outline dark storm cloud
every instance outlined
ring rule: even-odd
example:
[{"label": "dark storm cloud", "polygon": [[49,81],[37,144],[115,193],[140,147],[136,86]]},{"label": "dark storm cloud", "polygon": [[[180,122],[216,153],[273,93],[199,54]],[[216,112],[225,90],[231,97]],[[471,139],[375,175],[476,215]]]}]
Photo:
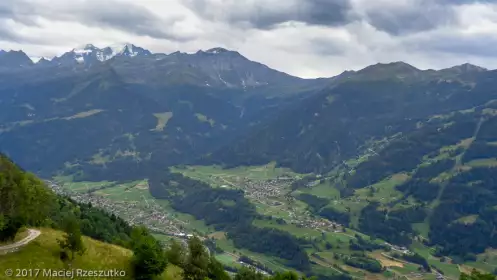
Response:
[{"label": "dark storm cloud", "polygon": [[324,0],[308,0],[306,9],[301,20],[307,23],[321,25],[331,25],[342,24],[348,22],[350,18],[349,19],[348,13],[351,8],[349,1],[345,0],[338,0],[334,1]]},{"label": "dark storm cloud", "polygon": [[458,24],[455,12],[455,7],[465,4],[484,3],[482,4],[497,3],[497,0],[415,0],[387,3],[377,3],[371,0],[356,1],[354,6],[350,0],[288,0],[284,2],[275,0],[259,1],[238,1],[226,0],[222,1],[206,0],[185,0],[186,5],[196,14],[206,19],[216,21],[222,21],[232,24],[265,30],[273,29],[280,24],[293,21],[302,22],[310,25],[331,26],[342,26],[354,21],[365,21],[377,29],[394,36],[399,36],[431,30],[443,26]]},{"label": "dark storm cloud", "polygon": [[365,14],[365,20],[377,29],[388,33],[394,36],[399,36],[427,31],[443,26],[457,25],[457,20],[455,8],[466,4],[496,4],[497,0],[412,0],[403,5],[385,5],[368,10]]},{"label": "dark storm cloud", "polygon": [[391,35],[398,36],[431,30],[443,25],[455,24],[455,16],[453,8],[447,5],[437,5],[419,6],[411,6],[400,9],[390,9],[386,7],[382,9],[373,10],[367,13],[367,21],[378,30],[385,31]]},{"label": "dark storm cloud", "polygon": [[241,1],[235,4],[231,3],[221,3],[210,0],[189,0],[185,1],[190,9],[199,16],[212,20],[224,20],[233,24],[240,24],[254,28],[267,30],[273,28],[279,24],[294,21],[301,22],[312,25],[333,26],[337,26],[345,24],[349,21],[349,13],[351,6],[349,0],[302,0],[282,2],[275,4],[275,1],[263,1],[248,3]]},{"label": "dark storm cloud", "polygon": [[47,2],[32,0],[0,0],[0,19],[10,19],[28,26],[37,25],[37,19],[41,17],[49,20],[72,21],[91,27],[107,27],[138,35],[144,35],[160,39],[165,39],[182,41],[189,39],[184,36],[176,34],[170,30],[171,26],[181,18],[173,18],[168,20],[164,20],[152,13],[144,7],[131,3],[126,3],[121,1],[111,0],[100,1],[98,0],[88,0],[84,1],[78,0],[64,1],[58,0]]}]

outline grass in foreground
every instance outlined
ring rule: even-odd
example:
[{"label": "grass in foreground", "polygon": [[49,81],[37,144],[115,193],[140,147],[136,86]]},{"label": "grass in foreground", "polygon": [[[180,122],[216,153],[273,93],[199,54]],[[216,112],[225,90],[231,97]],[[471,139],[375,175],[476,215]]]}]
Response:
[{"label": "grass in foreground", "polygon": [[[86,250],[84,256],[77,256],[73,262],[71,268],[59,258],[60,251],[57,239],[63,238],[63,233],[59,231],[43,228],[40,236],[29,244],[15,252],[0,256],[0,272],[11,268],[14,272],[18,269],[51,269],[55,270],[68,269],[99,270],[117,270],[126,272],[126,276],[119,279],[133,279],[132,275],[131,264],[132,252],[128,249],[94,240],[85,236],[83,240]],[[177,276],[181,273],[179,268],[171,266],[157,279],[174,280],[178,280],[183,278]],[[0,279],[12,279],[1,273]],[[37,278],[44,279],[41,271]]]}]

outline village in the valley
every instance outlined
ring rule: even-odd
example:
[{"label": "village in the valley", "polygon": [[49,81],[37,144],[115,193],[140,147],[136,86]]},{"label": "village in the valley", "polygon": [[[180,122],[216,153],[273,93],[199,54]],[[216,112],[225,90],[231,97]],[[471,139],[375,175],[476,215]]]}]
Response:
[{"label": "village in the valley", "polygon": [[[230,181],[222,176],[210,175],[211,179],[223,182],[222,188],[234,188],[243,190],[247,198],[253,202],[261,204],[271,208],[288,211],[289,217],[285,222],[304,228],[317,229],[323,231],[338,232],[342,230],[343,226],[339,224],[320,217],[313,216],[309,211],[300,209],[291,206],[295,202],[295,198],[290,193],[289,186],[297,179],[290,176],[279,176],[273,179],[264,180],[238,176],[230,177]],[[314,182],[311,182],[309,185],[310,188]]]},{"label": "village in the valley", "polygon": [[[56,182],[51,181],[47,181],[48,185],[56,192],[62,195],[67,196],[80,203],[90,203],[95,207],[105,210],[122,218],[133,225],[140,224],[145,226],[155,232],[171,236],[184,237],[193,235],[192,227],[188,227],[188,222],[180,220],[160,206],[154,199],[146,200],[146,204],[141,203],[141,201],[118,201],[114,199],[109,199],[94,192],[75,192]],[[232,182],[223,177],[219,176],[211,175],[214,180],[224,183],[219,187],[240,189],[244,191],[247,198],[252,201],[271,208],[284,210],[288,212],[289,219],[285,219],[285,223],[294,224],[298,227],[316,229],[322,231],[337,232],[342,230],[342,226],[334,222],[318,217],[314,217],[309,211],[295,208],[290,205],[296,199],[288,194],[289,186],[295,179],[289,176],[276,178],[267,180],[261,179],[255,179],[244,177],[236,177],[236,180]]]},{"label": "village in the valley", "polygon": [[186,223],[175,218],[165,212],[163,208],[152,201],[145,207],[137,202],[121,202],[108,199],[103,196],[88,192],[74,192],[67,189],[57,183],[51,181],[47,181],[49,187],[55,192],[60,195],[69,197],[79,203],[90,204],[94,207],[100,208],[125,220],[131,225],[143,225],[155,232],[173,236],[184,237],[192,236],[184,230]]}]

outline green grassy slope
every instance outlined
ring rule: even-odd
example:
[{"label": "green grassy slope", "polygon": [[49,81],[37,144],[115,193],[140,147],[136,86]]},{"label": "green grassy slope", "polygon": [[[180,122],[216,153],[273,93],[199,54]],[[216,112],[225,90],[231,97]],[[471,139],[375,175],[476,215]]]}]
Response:
[{"label": "green grassy slope", "polygon": [[[4,255],[0,255],[0,271],[11,269],[15,272],[19,269],[32,269],[34,274],[37,269],[41,269],[38,278],[43,279],[43,269],[61,270],[66,269],[99,270],[112,270],[125,271],[126,277],[119,279],[133,279],[132,275],[131,264],[132,252],[124,248],[94,240],[85,236],[83,239],[86,250],[85,255],[76,257],[71,267],[70,267],[59,259],[60,250],[57,241],[64,236],[62,232],[50,229],[43,228],[39,237],[24,247],[15,252]],[[172,280],[179,280],[180,271],[178,267],[171,266],[157,279]],[[12,279],[1,273],[0,279]]]}]

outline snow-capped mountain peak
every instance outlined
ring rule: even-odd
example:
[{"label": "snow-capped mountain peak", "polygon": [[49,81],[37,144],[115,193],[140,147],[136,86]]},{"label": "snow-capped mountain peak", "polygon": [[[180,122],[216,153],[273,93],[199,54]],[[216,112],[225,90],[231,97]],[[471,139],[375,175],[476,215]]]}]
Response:
[{"label": "snow-capped mountain peak", "polygon": [[139,48],[137,48],[132,44],[128,43],[124,43],[122,44],[115,44],[108,47],[112,52],[113,55],[127,55],[131,57],[133,57],[139,54]]},{"label": "snow-capped mountain peak", "polygon": [[87,44],[81,47],[74,48],[72,51],[73,52],[76,54],[86,54],[90,53],[94,51],[98,51],[99,49],[93,45],[91,44]]},{"label": "snow-capped mountain peak", "polygon": [[79,63],[80,64],[91,64],[106,61],[115,57],[120,56],[133,57],[145,55],[151,55],[152,53],[145,49],[141,48],[129,43],[125,43],[121,44],[117,44],[102,48],[99,48],[92,44],[88,44],[75,48],[59,57],[53,59],[60,64],[70,62],[70,61]]}]

